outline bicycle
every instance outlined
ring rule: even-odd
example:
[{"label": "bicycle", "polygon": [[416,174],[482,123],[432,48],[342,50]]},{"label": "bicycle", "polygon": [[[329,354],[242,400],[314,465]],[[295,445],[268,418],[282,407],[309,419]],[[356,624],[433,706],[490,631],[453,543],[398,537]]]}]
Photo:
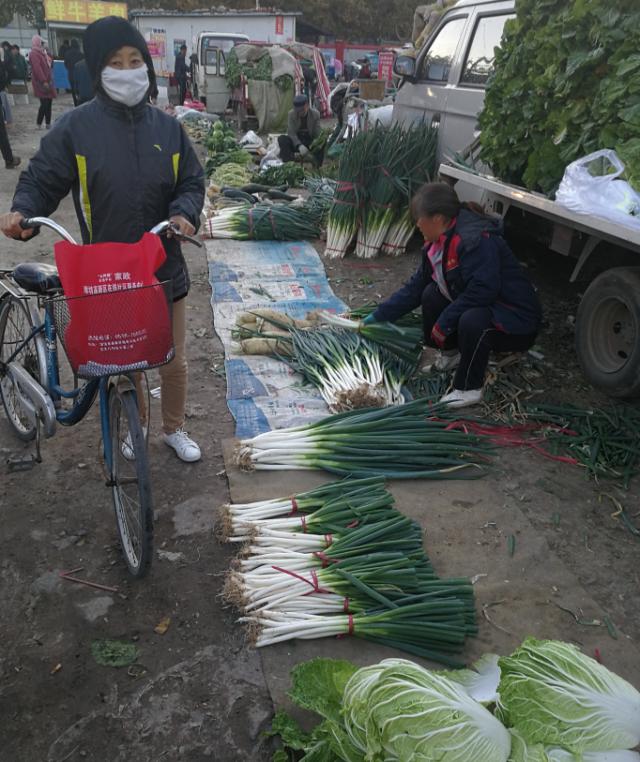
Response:
[{"label": "bicycle", "polygon": [[[36,451],[35,462],[41,462],[41,434],[50,439],[55,433],[58,425],[73,426],[82,420],[98,397],[99,401],[104,460],[107,477],[106,484],[111,490],[118,532],[127,568],[134,577],[143,577],[150,568],[153,550],[153,508],[146,440],[139,414],[135,375],[139,370],[108,372],[100,368],[82,372],[73,366],[73,387],[67,390],[61,385],[58,340],[65,346],[65,331],[69,324],[69,303],[73,300],[65,298],[56,267],[42,263],[24,263],[11,270],[0,270],[0,397],[10,425],[17,437],[26,442],[35,440]],[[49,218],[35,217],[21,222],[24,229],[49,227],[71,244],[77,243],[64,228]],[[160,236],[169,232],[178,238],[202,247],[202,242],[182,234],[168,221],[164,221],[149,231]],[[139,301],[147,289],[163,288],[170,316],[170,283],[130,289],[129,294]],[[169,362],[173,355],[172,340],[161,361],[146,366],[144,370]]]}]

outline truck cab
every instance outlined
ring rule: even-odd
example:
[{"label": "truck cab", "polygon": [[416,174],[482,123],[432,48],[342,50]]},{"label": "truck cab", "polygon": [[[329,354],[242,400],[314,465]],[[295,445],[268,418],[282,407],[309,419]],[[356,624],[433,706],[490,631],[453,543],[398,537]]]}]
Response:
[{"label": "truck cab", "polygon": [[445,13],[417,55],[401,55],[397,57],[393,71],[402,78],[393,111],[393,121],[403,123],[423,121],[439,127],[438,162],[468,147],[478,135],[477,118],[483,106],[485,87],[492,70],[495,56],[494,49],[499,46],[506,20],[515,17],[515,0],[461,0]]},{"label": "truck cab", "polygon": [[207,110],[214,113],[222,113],[226,109],[230,95],[225,76],[226,72],[225,57],[236,44],[250,41],[247,35],[226,33],[203,32],[198,35],[196,44],[197,58],[197,65],[194,79],[198,97],[207,106]]}]

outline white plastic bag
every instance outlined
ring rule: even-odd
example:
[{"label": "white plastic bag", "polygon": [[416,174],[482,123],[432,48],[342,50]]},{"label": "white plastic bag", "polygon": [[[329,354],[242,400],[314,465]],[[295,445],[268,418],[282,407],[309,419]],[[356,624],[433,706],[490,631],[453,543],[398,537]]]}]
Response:
[{"label": "white plastic bag", "polygon": [[255,148],[262,147],[264,145],[263,141],[258,134],[251,130],[247,131],[239,141],[239,145],[246,146]]},{"label": "white plastic bag", "polygon": [[556,201],[574,212],[602,217],[624,225],[640,229],[640,196],[627,181],[618,179],[624,170],[624,165],[613,149],[603,149],[575,161],[568,165],[556,194]]}]

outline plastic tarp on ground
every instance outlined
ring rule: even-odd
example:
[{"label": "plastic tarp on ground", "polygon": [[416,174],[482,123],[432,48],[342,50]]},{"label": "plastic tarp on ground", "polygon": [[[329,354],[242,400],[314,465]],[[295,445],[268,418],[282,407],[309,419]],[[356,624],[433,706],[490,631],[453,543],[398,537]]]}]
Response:
[{"label": "plastic tarp on ground", "polygon": [[317,420],[328,415],[328,408],[315,388],[304,383],[302,377],[291,370],[287,364],[269,356],[238,354],[231,334],[238,313],[267,307],[301,319],[311,310],[320,309],[339,313],[347,309],[346,305],[334,295],[327,280],[323,265],[314,248],[307,242],[249,242],[222,240],[211,240],[206,242],[215,330],[224,347],[227,385],[227,404],[236,422],[236,437],[247,438],[269,430]]}]

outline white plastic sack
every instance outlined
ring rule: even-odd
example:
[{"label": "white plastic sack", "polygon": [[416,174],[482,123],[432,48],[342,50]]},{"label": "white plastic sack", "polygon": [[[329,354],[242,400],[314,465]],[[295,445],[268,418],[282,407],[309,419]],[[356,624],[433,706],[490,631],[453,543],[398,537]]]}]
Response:
[{"label": "white plastic sack", "polygon": [[260,165],[260,171],[270,166],[278,166],[284,164],[280,158],[280,150],[277,136],[272,136],[267,147],[267,152],[261,160]]},{"label": "white plastic sack", "polygon": [[627,226],[640,229],[640,196],[627,181],[618,179],[624,170],[624,165],[613,149],[603,149],[575,161],[568,165],[556,194],[556,202],[575,212],[602,217]]},{"label": "white plastic sack", "polygon": [[183,106],[175,106],[174,113],[178,121],[200,120],[203,119],[212,122],[212,123],[220,120],[219,115],[203,112]]},{"label": "white plastic sack", "polygon": [[239,144],[243,146],[249,146],[254,148],[263,147],[264,145],[263,141],[258,134],[251,130],[250,130],[240,139]]},{"label": "white plastic sack", "polygon": [[393,108],[393,104],[392,104],[370,109],[369,109],[367,118],[370,125],[378,124],[381,126],[386,128],[391,126]]}]

